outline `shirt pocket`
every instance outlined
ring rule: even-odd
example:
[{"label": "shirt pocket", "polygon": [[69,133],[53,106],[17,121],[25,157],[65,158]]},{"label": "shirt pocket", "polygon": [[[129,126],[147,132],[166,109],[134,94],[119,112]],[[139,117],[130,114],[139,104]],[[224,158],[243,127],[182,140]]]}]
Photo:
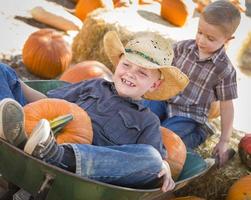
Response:
[{"label": "shirt pocket", "polygon": [[141,130],[137,122],[133,120],[129,113],[128,113],[120,111],[116,114],[109,120],[107,122],[104,126],[104,133],[107,139],[108,139],[113,143],[121,145],[124,144],[133,144],[137,143],[137,140],[140,134]]},{"label": "shirt pocket", "polygon": [[90,107],[96,102],[99,97],[97,95],[91,94],[82,94],[81,96],[80,94],[78,101],[77,99],[76,104],[85,110],[86,110]]}]

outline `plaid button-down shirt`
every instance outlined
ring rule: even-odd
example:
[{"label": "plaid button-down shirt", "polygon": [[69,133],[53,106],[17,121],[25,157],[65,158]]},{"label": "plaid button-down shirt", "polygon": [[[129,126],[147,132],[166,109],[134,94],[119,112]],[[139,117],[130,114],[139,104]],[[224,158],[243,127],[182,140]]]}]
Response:
[{"label": "plaid button-down shirt", "polygon": [[183,92],[168,101],[168,117],[177,116],[182,116],[186,117],[191,118],[200,123],[204,123],[207,119],[209,108],[212,101],[218,100],[222,101],[237,98],[237,93],[236,72],[234,68],[226,54],[224,47],[220,49],[214,54],[209,58],[201,60],[199,58],[198,49],[195,43],[195,40],[186,40],[176,43],[174,46],[174,50],[175,56],[173,62],[173,66],[177,67],[189,77],[190,82]]}]

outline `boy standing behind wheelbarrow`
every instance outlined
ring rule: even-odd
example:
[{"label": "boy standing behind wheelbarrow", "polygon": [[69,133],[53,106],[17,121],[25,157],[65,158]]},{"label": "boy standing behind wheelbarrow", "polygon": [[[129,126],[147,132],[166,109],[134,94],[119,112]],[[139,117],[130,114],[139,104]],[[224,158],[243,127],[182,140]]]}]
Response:
[{"label": "boy standing behind wheelbarrow", "polygon": [[[173,52],[169,41],[156,34],[150,33],[142,33],[138,35],[124,47],[116,33],[112,31],[107,33],[104,38],[104,44],[107,55],[115,67],[115,72],[113,78],[113,82],[109,82],[103,79],[95,79],[69,85],[50,91],[48,95],[50,97],[63,99],[77,104],[85,110],[89,115],[92,122],[94,135],[93,138],[93,145],[81,144],[69,144],[57,145],[47,120],[43,119],[36,126],[24,147],[24,151],[29,154],[46,162],[75,173],[81,176],[100,181],[121,186],[141,188],[149,188],[158,186],[163,182],[162,189],[165,192],[173,189],[175,184],[171,176],[170,168],[168,164],[164,159],[167,155],[162,142],[159,119],[149,109],[142,106],[142,98],[154,100],[162,100],[167,99],[175,95],[184,89],[188,83],[188,78],[179,70],[171,65],[173,57]],[[0,103],[1,119],[2,123],[9,115],[20,116],[12,126],[1,126],[0,132],[0,136],[15,145],[22,143],[26,136],[23,130],[23,114],[22,108],[15,100],[5,99]],[[20,139],[17,144],[16,138]],[[20,123],[22,126],[15,126]],[[11,110],[12,114],[7,111]]]},{"label": "boy standing behind wheelbarrow", "polygon": [[227,160],[231,158],[230,152],[228,146],[232,131],[234,115],[233,99],[237,98],[237,93],[236,72],[225,51],[225,47],[228,42],[234,38],[233,34],[238,27],[241,18],[239,10],[230,2],[226,0],[219,0],[209,4],[203,11],[200,16],[195,40],[185,40],[175,43],[174,50],[175,55],[172,64],[176,66],[189,77],[189,84],[182,93],[166,101],[144,101],[145,105],[158,115],[161,121],[161,125],[173,131],[180,136],[188,148],[195,148],[205,141],[208,135],[214,132],[210,127],[208,121],[208,113],[212,101],[220,101],[221,124],[221,134],[218,142],[214,148],[213,152],[215,156],[219,158],[219,165],[222,166]]}]

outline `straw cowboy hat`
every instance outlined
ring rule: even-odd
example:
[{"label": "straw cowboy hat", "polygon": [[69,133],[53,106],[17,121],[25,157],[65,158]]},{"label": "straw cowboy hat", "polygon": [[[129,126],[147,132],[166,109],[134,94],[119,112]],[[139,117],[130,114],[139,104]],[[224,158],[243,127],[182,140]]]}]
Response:
[{"label": "straw cowboy hat", "polygon": [[104,48],[107,55],[110,60],[115,68],[119,62],[121,55],[125,55],[126,59],[135,64],[148,69],[159,69],[161,73],[162,80],[160,86],[155,90],[151,92],[147,92],[144,96],[145,99],[158,100],[166,100],[176,95],[184,89],[188,85],[189,81],[188,77],[177,68],[171,65],[173,58],[174,54],[169,40],[165,39],[158,34],[146,32],[137,34],[135,35],[134,39],[128,42],[125,47],[123,45],[115,31],[110,31],[105,34],[104,39]]}]

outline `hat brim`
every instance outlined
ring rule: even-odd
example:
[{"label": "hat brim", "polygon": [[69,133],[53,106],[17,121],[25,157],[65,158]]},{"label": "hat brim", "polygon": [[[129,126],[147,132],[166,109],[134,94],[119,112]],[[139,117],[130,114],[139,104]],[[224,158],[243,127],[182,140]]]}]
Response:
[{"label": "hat brim", "polygon": [[151,92],[147,92],[144,96],[145,99],[154,100],[167,100],[175,96],[180,92],[184,90],[187,85],[188,85],[189,81],[188,77],[176,67],[172,66],[162,66],[162,68],[159,68],[164,78],[163,79],[159,87],[155,90]]},{"label": "hat brim", "polygon": [[155,90],[151,92],[147,92],[144,96],[145,99],[154,100],[165,100],[169,99],[185,89],[189,82],[188,77],[176,67],[172,66],[160,66],[149,61],[139,56],[134,54],[126,53],[123,45],[116,32],[114,31],[109,31],[104,37],[104,48],[107,55],[109,59],[113,65],[114,71],[118,64],[121,56],[123,53],[130,62],[148,69],[158,69],[161,71],[163,78],[159,87]]},{"label": "hat brim", "polygon": [[103,40],[104,45],[104,49],[106,54],[111,62],[113,66],[114,71],[119,62],[121,55],[125,53],[124,47],[118,35],[115,31],[110,31],[106,33]]}]

